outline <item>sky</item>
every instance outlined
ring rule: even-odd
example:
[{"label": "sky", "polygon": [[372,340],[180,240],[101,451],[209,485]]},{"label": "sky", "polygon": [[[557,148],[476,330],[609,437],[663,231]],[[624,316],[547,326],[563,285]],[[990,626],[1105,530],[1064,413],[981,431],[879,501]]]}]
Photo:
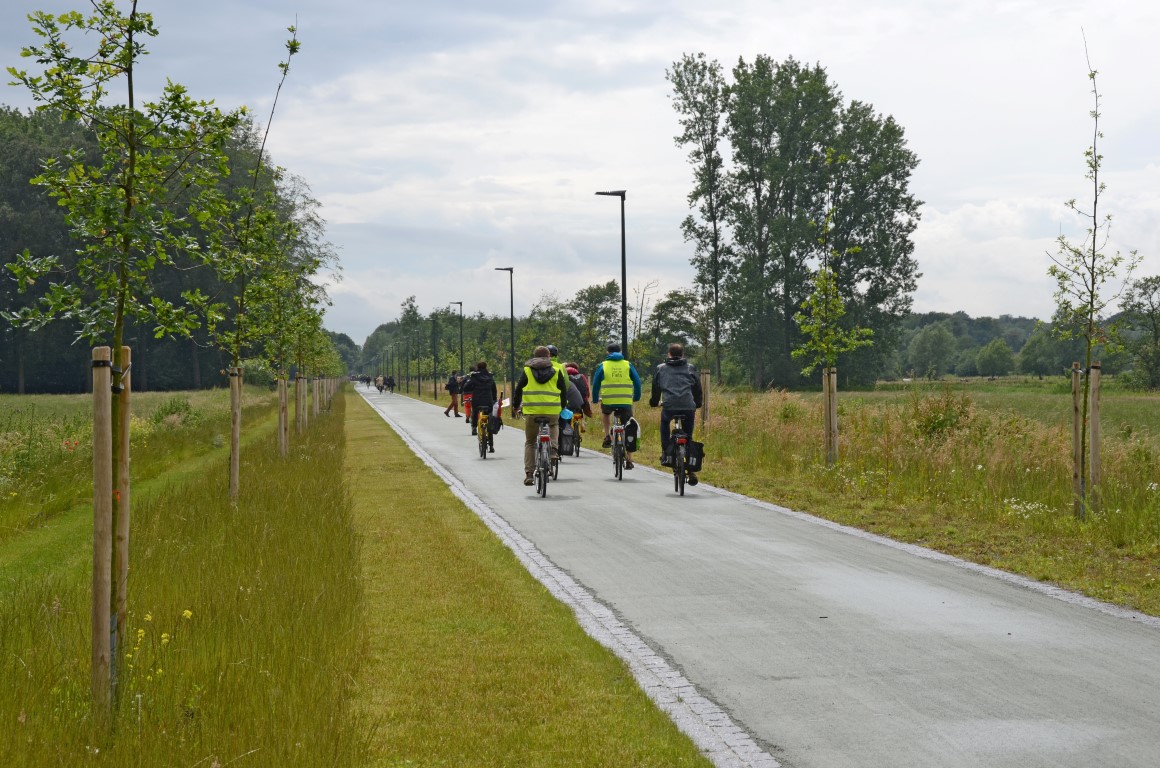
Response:
[{"label": "sky", "polygon": [[[679,128],[665,71],[685,53],[703,52],[726,68],[761,55],[822,65],[847,102],[857,99],[896,119],[920,162],[909,187],[923,205],[913,240],[920,273],[913,310],[1050,318],[1055,284],[1047,273],[1060,234],[1082,242],[1085,223],[1065,207],[1069,199],[1091,209],[1084,153],[1094,137],[1088,63],[1098,72],[1104,191],[1099,210],[1114,217],[1105,253],[1140,253],[1139,275],[1160,273],[1160,5],[1153,0],[816,0],[810,3],[775,0],[427,0],[423,2],[331,0],[141,0],[138,9],[151,12],[161,35],[151,40],[137,87],[156,93],[166,77],[227,109],[246,104],[264,124],[274,96],[290,24],[301,42],[272,121],[268,147],[276,163],[306,180],[319,202],[342,269],[330,282],[326,326],[361,343],[412,295],[424,314],[462,300],[465,314],[509,314],[509,278],[495,267],[514,267],[511,289],[517,315],[524,315],[546,291],[568,299],[582,287],[620,278],[620,201],[594,192],[627,189],[625,238],[629,297],[655,283],[651,296],[692,283],[691,250],[680,234],[692,181],[686,151],[673,142]],[[85,10],[85,0],[0,0],[0,61],[6,66],[31,66],[18,52],[36,40],[26,17],[31,10]],[[32,106],[21,87],[0,87],[0,104]]]}]

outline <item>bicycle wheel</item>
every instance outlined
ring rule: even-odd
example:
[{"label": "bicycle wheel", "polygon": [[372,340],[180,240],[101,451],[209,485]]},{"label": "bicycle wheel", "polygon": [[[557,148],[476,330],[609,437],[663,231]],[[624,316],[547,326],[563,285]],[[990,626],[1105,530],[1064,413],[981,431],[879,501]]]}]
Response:
[{"label": "bicycle wheel", "polygon": [[684,496],[686,477],[686,451],[685,446],[678,445],[676,449],[674,457],[673,466],[675,489],[680,496]]},{"label": "bicycle wheel", "polygon": [[479,454],[482,459],[486,459],[487,455],[488,441],[488,430],[487,421],[481,418],[477,428]]},{"label": "bicycle wheel", "polygon": [[543,447],[539,447],[537,454],[537,491],[541,497],[546,497],[547,486],[550,472],[549,457]]},{"label": "bicycle wheel", "polygon": [[622,480],[624,467],[624,451],[623,444],[618,437],[614,437],[612,449],[614,468],[614,474],[617,480]]}]

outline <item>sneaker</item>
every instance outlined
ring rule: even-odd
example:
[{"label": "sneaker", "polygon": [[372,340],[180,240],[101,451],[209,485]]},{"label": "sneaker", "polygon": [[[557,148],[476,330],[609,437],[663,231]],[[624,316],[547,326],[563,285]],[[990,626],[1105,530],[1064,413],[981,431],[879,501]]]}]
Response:
[{"label": "sneaker", "polygon": [[534,483],[533,476],[530,474],[526,474],[523,483],[524,486],[532,486]]},{"label": "sneaker", "polygon": [[603,441],[602,446],[604,448],[610,448],[612,444],[611,438],[610,436],[606,436]]},{"label": "sneaker", "polygon": [[696,486],[698,484],[699,480],[696,474],[690,471],[687,476],[687,481],[688,485],[692,486]]},{"label": "sneaker", "polygon": [[489,446],[489,453],[494,453],[494,446]]},{"label": "sneaker", "polygon": [[449,415],[448,411],[445,411],[444,413],[445,417],[450,417],[450,413]]},{"label": "sneaker", "polygon": [[634,469],[635,465],[634,464],[631,460],[626,460],[624,467],[625,470],[630,470]]},{"label": "sneaker", "polygon": [[473,436],[477,436],[477,431],[476,429],[472,429],[471,434]]}]

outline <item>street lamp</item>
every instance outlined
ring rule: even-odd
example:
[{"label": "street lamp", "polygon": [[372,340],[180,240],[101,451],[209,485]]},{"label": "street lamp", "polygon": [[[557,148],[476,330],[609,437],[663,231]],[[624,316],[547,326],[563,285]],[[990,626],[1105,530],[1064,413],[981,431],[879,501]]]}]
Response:
[{"label": "street lamp", "polygon": [[503,267],[501,268],[493,268],[497,271],[509,271],[510,310],[510,343],[509,366],[509,378],[510,386],[514,388],[515,384],[515,348],[514,325],[514,267]]},{"label": "street lamp", "polygon": [[620,198],[621,206],[621,278],[622,296],[621,319],[621,338],[622,352],[627,358],[628,354],[627,310],[626,267],[625,242],[625,208],[626,190],[614,190],[612,191],[597,191],[595,195],[606,196],[615,196]]},{"label": "street lamp", "polygon": [[460,375],[465,375],[464,345],[463,340],[463,301],[453,301],[448,304],[454,304],[459,306],[459,337],[460,359],[460,367],[459,371]]}]

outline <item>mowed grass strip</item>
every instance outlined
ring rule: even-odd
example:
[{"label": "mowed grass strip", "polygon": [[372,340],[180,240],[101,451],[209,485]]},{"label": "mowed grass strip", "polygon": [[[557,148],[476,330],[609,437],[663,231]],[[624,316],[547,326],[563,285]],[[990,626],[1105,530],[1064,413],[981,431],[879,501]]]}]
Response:
[{"label": "mowed grass strip", "polygon": [[475,515],[412,452],[360,397],[348,403],[346,465],[355,524],[360,531],[368,639],[355,692],[355,709],[377,722],[371,747],[372,766],[710,766],[710,762],[643,693],[623,663],[582,631],[571,611],[549,594]]}]

